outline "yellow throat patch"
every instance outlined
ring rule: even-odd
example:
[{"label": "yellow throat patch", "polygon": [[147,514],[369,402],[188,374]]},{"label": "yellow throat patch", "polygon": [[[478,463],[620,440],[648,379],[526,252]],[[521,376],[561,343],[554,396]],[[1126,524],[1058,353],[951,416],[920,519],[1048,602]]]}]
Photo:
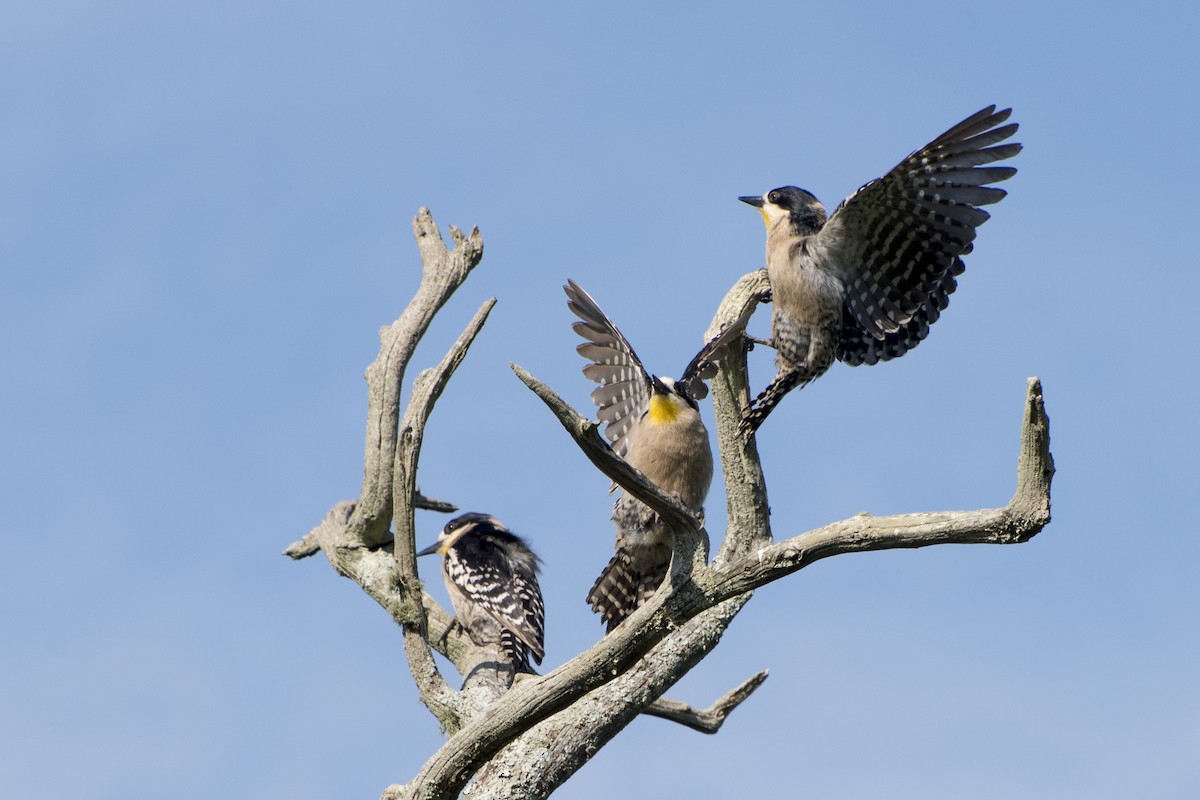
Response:
[{"label": "yellow throat patch", "polygon": [[648,415],[650,421],[656,424],[667,424],[675,421],[681,412],[680,401],[671,395],[653,394],[650,399]]}]

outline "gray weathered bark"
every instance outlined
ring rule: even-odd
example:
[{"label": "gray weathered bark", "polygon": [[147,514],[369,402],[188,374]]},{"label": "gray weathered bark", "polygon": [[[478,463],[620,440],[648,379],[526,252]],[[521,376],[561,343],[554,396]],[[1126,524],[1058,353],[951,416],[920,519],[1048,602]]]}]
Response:
[{"label": "gray weathered bark", "polygon": [[[368,420],[363,489],[359,500],[339,502],[320,525],[284,552],[295,559],[322,551],[336,571],[358,583],[402,628],[407,659],[420,696],[449,737],[409,783],[388,787],[385,798],[456,798],[468,785],[471,797],[545,798],[640,713],[652,714],[713,734],[728,714],[766,679],[765,669],[702,711],[662,695],[711,651],[755,589],[830,556],[843,553],[955,543],[1014,543],[1029,540],[1049,522],[1053,465],[1040,383],[1032,378],[1028,384],[1015,495],[1004,508],[873,517],[863,514],[776,542],[771,534],[765,482],[754,439],[742,440],[737,425],[748,398],[744,352],[727,353],[713,385],[716,431],[726,485],[728,523],[720,550],[707,562],[705,524],[674,498],[665,495],[609,450],[597,427],[524,369],[513,367],[519,378],[543,401],[590,461],[631,495],[648,504],[678,531],[669,581],[650,600],[596,645],[543,676],[523,676],[510,686],[511,672],[496,668],[497,648],[476,646],[452,624],[452,616],[423,590],[416,568],[412,509],[455,510],[450,504],[423,497],[415,486],[425,423],[443,389],[483,325],[495,300],[483,304],[439,365],[418,375],[402,414],[400,389],[409,359],[433,317],[482,258],[482,240],[477,229],[468,237],[451,227],[452,248],[447,248],[426,209],[413,221],[424,269],[420,289],[400,318],[382,332],[380,355],[368,370]],[[709,335],[763,298],[767,277],[762,269],[738,280],[718,309]],[[454,690],[439,671],[431,651],[443,653],[466,680],[461,690]]]}]

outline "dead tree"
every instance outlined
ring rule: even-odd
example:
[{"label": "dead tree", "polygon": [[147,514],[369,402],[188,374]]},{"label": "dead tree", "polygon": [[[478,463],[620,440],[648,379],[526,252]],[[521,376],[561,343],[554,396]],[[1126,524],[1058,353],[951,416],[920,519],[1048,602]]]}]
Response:
[{"label": "dead tree", "polygon": [[[367,369],[368,411],[364,479],[359,499],[338,503],[318,526],[284,552],[295,559],[322,551],[336,571],[354,581],[389,612],[402,629],[408,664],[422,700],[449,737],[410,781],[386,788],[384,798],[456,798],[470,781],[472,797],[545,798],[639,714],[653,714],[710,734],[767,678],[764,670],[701,711],[662,695],[715,647],[727,627],[756,589],[827,557],[844,553],[956,543],[1008,544],[1028,541],[1049,522],[1053,464],[1040,382],[1028,380],[1014,496],[1003,508],[874,517],[864,514],[777,541],[771,532],[766,489],[755,442],[739,436],[738,423],[748,400],[745,352],[728,353],[712,386],[717,437],[727,496],[728,525],[718,552],[709,562],[703,523],[674,498],[665,495],[609,450],[597,427],[518,365],[513,371],[546,405],[591,462],[627,492],[646,503],[678,530],[669,580],[660,591],[599,643],[543,676],[524,676],[509,686],[510,673],[495,668],[497,649],[477,646],[451,623],[453,617],[422,589],[415,562],[414,508],[454,509],[420,494],[415,484],[424,428],[436,401],[482,327],[495,300],[484,303],[438,365],[417,375],[405,408],[398,402],[410,357],[434,316],[482,258],[482,238],[476,228],[468,237],[452,226],[449,249],[427,210],[422,208],[413,224],[423,266],[421,285],[400,318],[382,330],[379,356]],[[737,281],[717,311],[709,335],[759,301],[768,285],[762,269]],[[466,681],[455,690],[436,666],[433,649],[445,655]]]}]

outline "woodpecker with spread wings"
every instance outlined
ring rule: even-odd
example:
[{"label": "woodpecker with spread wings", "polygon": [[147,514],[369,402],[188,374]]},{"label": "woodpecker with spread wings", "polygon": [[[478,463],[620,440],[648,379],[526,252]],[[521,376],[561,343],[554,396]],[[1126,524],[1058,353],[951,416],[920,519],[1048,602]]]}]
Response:
[{"label": "woodpecker with spread wings", "polygon": [[[708,395],[706,381],[714,376],[724,347],[740,339],[751,309],[702,347],[677,380],[648,374],[630,344],[587,292],[572,280],[564,286],[570,310],[581,320],[571,326],[586,342],[576,349],[590,363],[582,370],[585,376],[601,385],[591,394],[612,450],[667,494],[676,494],[685,506],[700,515],[713,475],[713,462],[708,433],[699,413],[698,401]],[[612,518],[616,528],[615,554],[594,584],[586,600],[611,630],[657,590],[666,575],[672,555],[672,532],[649,507],[623,492],[614,505]]]},{"label": "woodpecker with spread wings", "polygon": [[786,393],[821,376],[836,358],[850,365],[873,364],[902,356],[927,336],[930,327],[947,306],[979,226],[991,216],[979,207],[1001,201],[1007,192],[988,185],[1005,180],[1017,173],[1011,166],[984,166],[1016,155],[1023,147],[1018,143],[999,144],[1017,132],[1018,124],[1005,124],[1012,109],[997,110],[994,104],[965,119],[907,157],[881,178],[869,182],[843,201],[827,219],[825,207],[808,191],[791,185],[739,199],[760,209],[767,227],[766,260],[773,301],[772,331],[778,369],[774,380],[754,401],[743,417],[742,430],[747,436],[758,428]]}]

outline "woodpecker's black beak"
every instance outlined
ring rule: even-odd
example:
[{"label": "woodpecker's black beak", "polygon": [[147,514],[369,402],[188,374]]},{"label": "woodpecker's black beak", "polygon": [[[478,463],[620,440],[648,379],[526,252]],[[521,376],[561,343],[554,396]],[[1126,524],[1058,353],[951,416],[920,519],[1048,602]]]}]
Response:
[{"label": "woodpecker's black beak", "polygon": [[742,196],[737,199],[743,202],[762,209],[764,203],[762,196]]},{"label": "woodpecker's black beak", "polygon": [[441,545],[440,541],[435,543],[415,554],[418,557],[437,553],[439,550]]},{"label": "woodpecker's black beak", "polygon": [[654,393],[666,395],[672,392],[671,388],[656,376],[651,376],[652,389]]}]

